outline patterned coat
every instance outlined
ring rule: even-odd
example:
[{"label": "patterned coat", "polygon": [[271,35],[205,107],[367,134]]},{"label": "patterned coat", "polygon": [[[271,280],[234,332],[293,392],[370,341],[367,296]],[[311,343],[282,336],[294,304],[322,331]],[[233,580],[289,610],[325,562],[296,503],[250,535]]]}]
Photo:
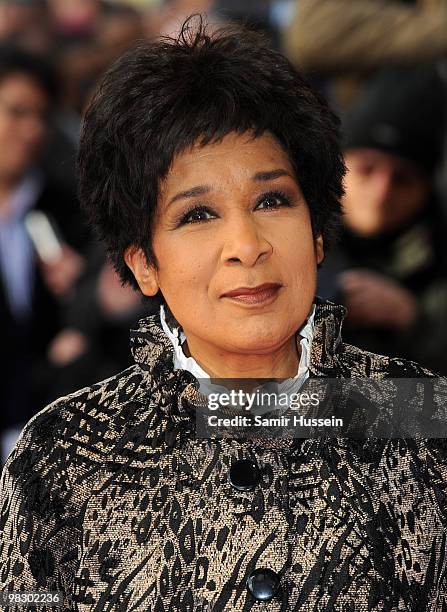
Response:
[{"label": "patterned coat", "polygon": [[[447,609],[446,556],[447,473],[445,440],[298,440],[196,440],[192,412],[198,395],[189,372],[173,370],[172,347],[160,324],[159,314],[141,320],[130,337],[135,364],[113,377],[62,398],[40,411],[28,422],[2,473],[0,513],[0,591],[59,590],[65,594],[64,610],[93,611],[189,612],[268,610],[332,611],[401,610],[442,612]],[[311,376],[388,378],[426,376],[430,373],[411,362],[378,356],[344,344],[340,336],[344,308],[319,301],[316,311],[310,370]],[[228,475],[236,462],[249,459],[257,466],[259,479],[251,489],[237,488]],[[269,601],[259,599],[269,595],[269,585],[275,594]]]}]

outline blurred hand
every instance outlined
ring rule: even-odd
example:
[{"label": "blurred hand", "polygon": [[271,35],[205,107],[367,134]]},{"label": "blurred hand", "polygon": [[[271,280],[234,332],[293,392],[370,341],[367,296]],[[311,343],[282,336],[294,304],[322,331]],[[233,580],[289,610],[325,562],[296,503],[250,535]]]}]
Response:
[{"label": "blurred hand", "polygon": [[409,327],[415,322],[417,315],[417,303],[412,294],[397,283],[381,275],[365,269],[357,269],[344,272],[339,277],[340,286],[345,298],[345,304],[348,309],[347,320],[353,325],[383,326],[403,330]]},{"label": "blurred hand", "polygon": [[132,310],[139,304],[141,299],[140,294],[129,287],[123,287],[117,274],[110,264],[106,263],[102,269],[98,279],[97,290],[97,298],[99,305],[103,312],[109,316],[119,316],[127,312]]},{"label": "blurred hand", "polygon": [[50,263],[39,260],[39,263],[45,283],[54,296],[58,298],[65,298],[70,296],[76,282],[85,266],[85,259],[65,243],[62,248],[62,254],[60,258]]},{"label": "blurred hand", "polygon": [[84,353],[88,345],[88,339],[83,333],[77,330],[68,328],[58,333],[50,344],[47,353],[48,358],[52,364],[58,367],[63,367],[73,361]]}]

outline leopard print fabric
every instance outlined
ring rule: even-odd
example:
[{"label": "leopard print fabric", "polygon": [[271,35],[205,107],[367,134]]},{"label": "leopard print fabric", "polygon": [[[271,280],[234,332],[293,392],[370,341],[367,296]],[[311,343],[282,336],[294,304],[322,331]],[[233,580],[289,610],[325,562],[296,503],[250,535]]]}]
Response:
[{"label": "leopard print fabric", "polygon": [[[197,440],[192,413],[200,399],[191,373],[173,370],[172,345],[162,330],[158,314],[141,320],[130,336],[135,365],[117,375],[62,398],[43,409],[27,423],[3,470],[0,486],[0,591],[63,591],[65,610],[84,612],[180,612],[313,611],[447,611],[446,554],[447,473],[445,440],[378,439],[280,440]],[[344,344],[340,336],[344,308],[318,301],[310,369],[310,377],[423,377],[432,375],[412,362],[378,356]],[[246,589],[247,578],[256,567],[273,569],[281,584],[272,600],[261,603]],[[262,476],[254,491],[238,491],[229,483],[228,472],[234,460],[254,459]]]}]

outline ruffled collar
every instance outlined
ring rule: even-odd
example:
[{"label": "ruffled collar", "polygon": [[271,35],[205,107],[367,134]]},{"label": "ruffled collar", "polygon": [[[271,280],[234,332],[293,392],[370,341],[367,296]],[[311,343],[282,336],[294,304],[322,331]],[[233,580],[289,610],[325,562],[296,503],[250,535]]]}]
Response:
[{"label": "ruffled collar", "polygon": [[[166,415],[173,441],[177,435],[189,435],[195,424],[194,417],[196,409],[204,409],[207,405],[207,399],[199,390],[199,381],[189,370],[174,368],[175,351],[171,340],[164,329],[160,317],[160,312],[139,320],[137,327],[131,330],[131,352],[136,363],[145,376],[145,385],[150,393],[150,402]],[[314,315],[313,334],[310,351],[309,368],[310,377],[326,376],[335,378],[340,376],[340,369],[338,357],[342,342],[341,337],[342,322],[346,314],[346,308],[316,298]],[[165,320],[171,329],[178,325],[171,313],[167,310]]]},{"label": "ruffled collar", "polygon": [[[183,350],[182,345],[186,338],[185,334],[179,326],[175,326],[171,329],[166,320],[164,305],[160,305],[160,310],[159,314],[162,327],[172,344],[174,352],[174,370],[184,370],[188,371],[198,379],[209,379],[209,375],[201,367],[193,357],[187,357]],[[293,378],[296,385],[305,381],[309,374],[310,351],[313,335],[315,308],[313,303],[310,313],[302,327],[298,330],[297,335],[302,339],[299,341],[300,347],[300,360],[297,373]]]}]

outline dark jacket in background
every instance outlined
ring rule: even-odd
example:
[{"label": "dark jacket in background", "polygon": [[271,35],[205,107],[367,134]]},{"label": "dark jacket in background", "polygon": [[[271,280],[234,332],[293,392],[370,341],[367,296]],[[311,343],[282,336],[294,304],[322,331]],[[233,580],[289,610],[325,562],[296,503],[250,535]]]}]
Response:
[{"label": "dark jacket in background", "polygon": [[346,341],[376,353],[389,356],[396,356],[417,361],[423,365],[443,375],[447,374],[447,258],[446,240],[447,226],[444,216],[433,202],[420,216],[392,234],[375,238],[364,238],[355,235],[345,228],[336,248],[328,253],[319,274],[318,291],[322,298],[339,300],[343,304],[343,295],[339,290],[336,277],[343,271],[357,268],[368,269],[397,282],[417,299],[418,316],[414,325],[404,332],[388,328],[344,325],[344,337]]},{"label": "dark jacket in background", "polygon": [[[63,306],[51,293],[44,282],[37,262],[34,267],[34,284],[31,316],[27,319],[17,320],[10,309],[2,279],[0,274],[0,334],[3,350],[2,381],[0,396],[0,429],[17,425],[25,422],[48,401],[48,387],[52,376],[51,369],[45,355],[47,347],[50,341],[63,325]],[[78,205],[74,194],[54,183],[46,182],[33,208],[47,213],[57,225],[64,240],[75,250],[82,251],[89,239],[89,235],[81,220]]]}]

